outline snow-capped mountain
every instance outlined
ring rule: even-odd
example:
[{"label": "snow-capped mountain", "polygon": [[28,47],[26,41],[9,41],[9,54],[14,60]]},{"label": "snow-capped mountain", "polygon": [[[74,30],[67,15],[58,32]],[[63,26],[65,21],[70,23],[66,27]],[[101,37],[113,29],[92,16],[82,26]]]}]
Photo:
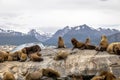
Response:
[{"label": "snow-capped mountain", "polygon": [[47,33],[40,32],[40,33],[35,30],[36,29],[31,29],[27,34],[20,32],[19,32],[12,30],[5,30],[0,28],[0,36],[1,40],[0,38],[0,44],[4,45],[5,44],[12,44],[16,45],[24,43],[35,42],[43,42],[50,38],[51,36],[51,34]]},{"label": "snow-capped mountain", "polygon": [[18,45],[26,43],[37,42],[39,42],[35,37],[30,35],[19,32],[12,30],[6,30],[0,29],[0,45],[7,45],[5,44],[10,45]]},{"label": "snow-capped mountain", "polygon": [[[39,29],[40,28],[34,28],[36,29],[32,29],[34,30],[38,33],[43,36],[50,37],[52,37],[53,34],[48,32],[44,32]],[[31,28],[30,32],[32,30]]]},{"label": "snow-capped mountain", "polygon": [[0,32],[6,32],[4,30],[0,28]]},{"label": "snow-capped mountain", "polygon": [[4,35],[2,36],[6,35],[11,36],[16,36],[14,35],[18,36],[22,36],[26,34],[19,32],[12,30],[5,30],[0,28],[0,35]]},{"label": "snow-capped mountain", "polygon": [[36,31],[36,29],[31,29],[28,33],[28,35],[31,35],[36,37],[39,41],[43,42],[49,39],[51,37],[47,34],[43,34],[42,32],[42,34]]},{"label": "snow-capped mountain", "polygon": [[[62,36],[64,40],[66,45],[71,46],[71,41],[70,41],[73,37],[78,39],[79,40],[84,42],[87,37],[89,37],[90,38],[92,43],[95,44],[99,43],[99,42],[101,35],[105,34],[105,35],[109,36],[117,33],[120,33],[120,31],[115,29],[111,29],[107,28],[108,29],[102,28],[95,29],[85,24],[83,25],[71,27],[67,26],[62,29],[57,30],[55,33],[56,34],[51,35],[50,33],[45,33],[40,30],[36,29],[31,29],[27,34],[20,32],[19,32],[12,30],[8,30],[0,29],[0,44],[4,45],[5,44],[14,44],[14,45],[18,44],[16,45],[20,44],[34,42],[41,42],[45,44],[46,45],[57,45],[58,37],[61,36]],[[114,42],[116,38],[117,39],[115,36],[114,40]]]},{"label": "snow-capped mountain", "polygon": [[63,36],[71,30],[71,27],[68,26],[64,27],[64,28],[59,30],[53,35],[54,37]]},{"label": "snow-capped mountain", "polygon": [[107,35],[107,36],[120,32],[119,30],[113,29],[108,29],[110,28],[106,29],[103,28],[95,29],[85,24],[83,25],[72,27],[68,27],[68,26],[64,28],[59,30],[49,39],[45,42],[45,44],[54,45],[52,44],[56,45],[57,44],[58,36],[62,36],[63,37],[65,42],[67,45],[71,43],[71,38],[73,38],[73,37],[78,39],[79,40],[84,42],[87,37],[91,38],[92,43],[95,44],[99,43],[99,42],[101,35]]}]

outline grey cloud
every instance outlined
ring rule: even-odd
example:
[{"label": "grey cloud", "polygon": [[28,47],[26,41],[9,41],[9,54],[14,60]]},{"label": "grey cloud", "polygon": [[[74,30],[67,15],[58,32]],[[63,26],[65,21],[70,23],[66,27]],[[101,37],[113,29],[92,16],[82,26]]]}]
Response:
[{"label": "grey cloud", "polygon": [[18,17],[19,15],[20,14],[12,13],[0,13],[0,18],[4,20],[6,20]]},{"label": "grey cloud", "polygon": [[7,28],[10,29],[8,28],[20,27],[27,26],[24,24],[20,24],[8,22],[3,22],[5,23],[0,24],[0,28]]},{"label": "grey cloud", "polygon": [[102,1],[109,1],[107,0],[99,0]]},{"label": "grey cloud", "polygon": [[7,24],[6,22],[6,25],[11,26],[17,26],[15,27],[25,26],[25,24],[20,24],[12,23],[8,22]]},{"label": "grey cloud", "polygon": [[[105,5],[106,6],[107,6],[112,9],[111,7],[114,7],[114,5],[119,5],[116,7],[120,7],[119,4],[116,3],[120,0],[108,0],[104,2],[108,2],[106,4],[105,3],[100,3],[104,1],[97,0],[15,0],[17,1],[13,0],[11,1],[15,1],[14,2],[13,4],[12,2],[7,4],[7,3],[2,6],[1,5],[1,10],[3,7],[3,10],[8,10],[8,12],[10,8],[11,11],[17,10],[15,11],[21,11],[21,10],[25,11],[30,10],[50,10],[54,9],[52,10],[57,9],[87,9],[91,8],[92,9],[96,9],[102,6],[103,6],[103,4],[105,4]],[[108,8],[106,7],[104,7],[104,8]],[[111,4],[113,5],[110,5]]]}]

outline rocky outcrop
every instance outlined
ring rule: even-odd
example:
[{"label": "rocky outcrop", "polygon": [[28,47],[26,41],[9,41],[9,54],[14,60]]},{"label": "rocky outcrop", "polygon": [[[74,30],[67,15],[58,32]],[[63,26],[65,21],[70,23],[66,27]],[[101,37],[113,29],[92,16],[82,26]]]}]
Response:
[{"label": "rocky outcrop", "polygon": [[[119,77],[120,75],[120,59],[118,55],[110,55],[109,53],[105,52],[97,52],[94,50],[82,50],[74,49],[73,51],[70,49],[44,49],[39,53],[41,53],[44,60],[45,61],[40,62],[36,62],[28,61],[24,62],[12,61],[11,62],[7,61],[2,63],[0,63],[0,73],[1,79],[3,74],[3,73],[8,70],[14,73],[16,79],[20,80],[24,80],[25,78],[24,74],[28,71],[29,72],[33,72],[39,69],[46,68],[53,68],[51,69],[56,70],[60,72],[61,77],[65,77],[72,74],[77,75],[89,76],[96,75],[99,71],[104,70],[110,71],[111,72],[117,77]],[[53,59],[57,52],[62,51],[60,50],[68,52],[69,54],[67,58],[63,60],[59,60],[57,61]]]}]

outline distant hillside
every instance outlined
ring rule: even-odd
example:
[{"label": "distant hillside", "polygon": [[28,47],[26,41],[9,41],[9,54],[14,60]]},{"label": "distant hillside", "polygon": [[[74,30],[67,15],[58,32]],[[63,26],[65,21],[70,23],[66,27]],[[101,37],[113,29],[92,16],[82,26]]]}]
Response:
[{"label": "distant hillside", "polygon": [[39,42],[34,36],[26,35],[22,36],[0,36],[0,45],[6,45],[4,44],[10,45],[8,44],[13,45],[18,45],[26,43],[37,42]]},{"label": "distant hillside", "polygon": [[68,26],[64,28],[59,30],[49,39],[45,42],[44,43],[44,44],[49,45],[57,45],[58,36],[62,36],[64,39],[65,43],[68,47],[72,46],[71,43],[71,38],[74,38],[72,37],[79,39],[77,40],[84,42],[87,37],[91,38],[92,44],[98,44],[101,36],[102,35],[104,34],[108,36],[116,33],[120,32],[119,30],[113,29],[108,29],[110,28],[106,29],[100,28],[96,29],[92,28],[85,24],[83,25],[72,27],[70,27]]},{"label": "distant hillside", "polygon": [[0,28],[0,45],[10,44],[13,45],[17,45],[26,43],[37,42],[42,42],[47,40],[48,38],[49,40],[49,34],[42,34],[38,32],[34,29],[31,29],[27,34],[21,33],[23,32],[19,32],[12,30],[5,30]]},{"label": "distant hillside", "polygon": [[19,32],[11,30],[6,30],[0,29],[0,45],[7,45],[5,44],[10,45],[18,45],[26,43],[36,42],[40,42],[35,38],[36,37],[31,35],[20,33],[22,32]]},{"label": "distant hillside", "polygon": [[120,33],[118,33],[108,36],[109,42],[120,42]]}]

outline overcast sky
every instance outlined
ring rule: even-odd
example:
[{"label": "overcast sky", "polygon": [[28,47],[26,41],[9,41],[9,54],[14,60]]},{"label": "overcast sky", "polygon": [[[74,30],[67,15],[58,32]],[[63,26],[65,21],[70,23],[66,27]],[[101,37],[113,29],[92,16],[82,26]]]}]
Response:
[{"label": "overcast sky", "polygon": [[[107,27],[109,26],[111,28],[115,28],[120,29],[120,0],[0,0],[0,27],[6,29],[12,29],[14,30],[27,32],[29,30],[33,28],[36,28],[42,31],[47,32],[54,32],[58,29],[62,28],[66,26],[76,26],[84,24],[93,25],[92,27],[93,27],[97,28],[98,26],[96,25],[107,25]],[[114,25],[115,26],[111,26],[112,25]]]}]

